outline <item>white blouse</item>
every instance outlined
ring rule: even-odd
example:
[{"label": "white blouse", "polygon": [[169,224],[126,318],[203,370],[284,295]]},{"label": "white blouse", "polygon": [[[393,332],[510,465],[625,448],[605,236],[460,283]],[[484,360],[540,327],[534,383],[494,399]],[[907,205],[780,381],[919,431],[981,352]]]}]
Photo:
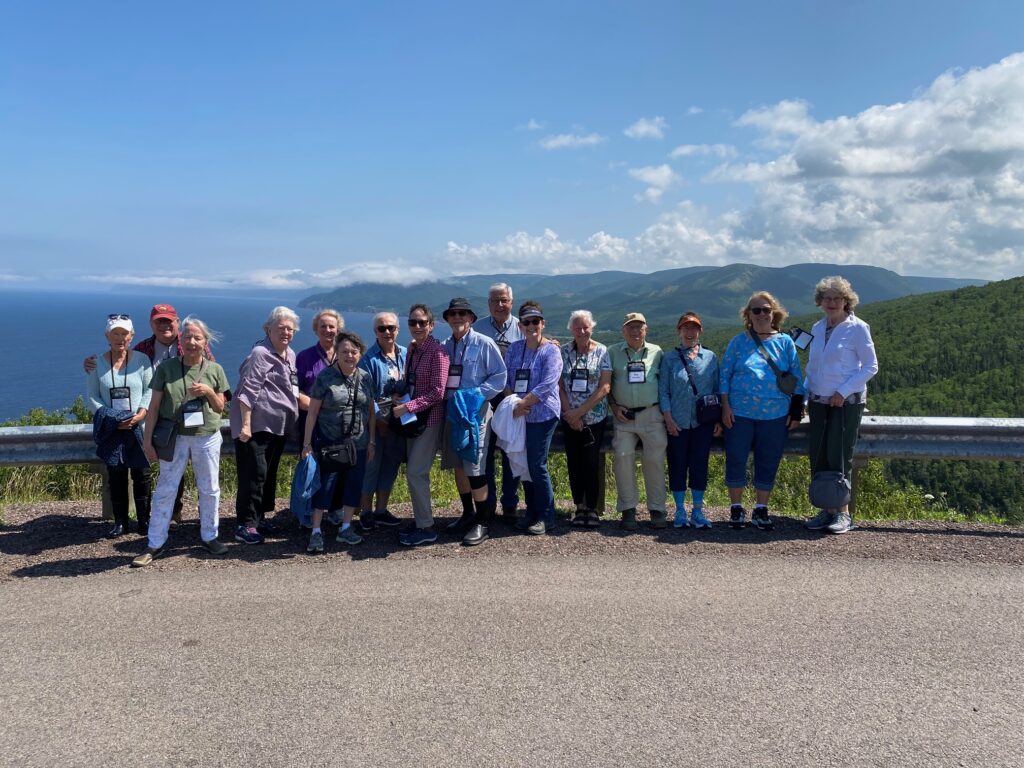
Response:
[{"label": "white blouse", "polygon": [[823,318],[814,325],[811,331],[813,338],[809,347],[809,360],[806,368],[805,387],[809,394],[827,398],[837,391],[845,398],[858,392],[866,398],[866,384],[878,372],[878,362],[869,326],[851,313],[846,319],[835,326],[826,345],[827,319]]}]

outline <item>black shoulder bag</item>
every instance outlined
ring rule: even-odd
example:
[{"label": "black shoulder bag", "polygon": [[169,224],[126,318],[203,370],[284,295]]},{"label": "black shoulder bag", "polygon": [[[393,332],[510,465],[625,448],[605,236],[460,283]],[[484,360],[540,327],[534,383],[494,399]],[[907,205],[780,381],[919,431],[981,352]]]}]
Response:
[{"label": "black shoulder bag", "polygon": [[682,363],[686,371],[688,379],[696,401],[696,418],[699,425],[720,423],[722,416],[722,411],[720,399],[717,394],[700,395],[695,383],[693,372],[684,350],[680,348],[678,352]]}]

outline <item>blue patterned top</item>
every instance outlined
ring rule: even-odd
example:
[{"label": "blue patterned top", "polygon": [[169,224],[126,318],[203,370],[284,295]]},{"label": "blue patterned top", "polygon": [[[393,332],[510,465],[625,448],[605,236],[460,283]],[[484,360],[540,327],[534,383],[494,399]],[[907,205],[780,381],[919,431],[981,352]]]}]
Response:
[{"label": "blue patterned top", "polygon": [[[607,347],[594,341],[594,349],[583,355],[578,355],[575,348],[575,341],[562,347],[562,380],[567,399],[572,409],[580,407],[587,399],[591,397],[599,385],[601,374],[612,369]],[[604,421],[608,413],[607,397],[600,400],[583,418],[583,424],[590,425]],[[587,387],[585,392],[572,392],[572,372],[576,369],[587,370]]]},{"label": "blue patterned top", "polygon": [[[659,374],[659,394],[660,408],[662,412],[670,411],[673,419],[679,428],[686,429],[697,427],[696,412],[696,401],[687,371],[679,354],[689,354],[690,349],[684,350],[679,347],[664,353]],[[700,396],[719,393],[719,366],[715,353],[699,345],[696,359],[687,359],[694,376],[694,383]]]},{"label": "blue patterned top", "polygon": [[[778,388],[774,372],[758,351],[758,345],[745,330],[730,341],[721,364],[720,393],[727,396],[734,415],[757,420],[768,420],[780,418],[788,414],[791,398]],[[780,370],[792,372],[798,379],[802,380],[801,368],[795,344],[788,334],[778,333],[762,341],[766,351]],[[795,394],[804,394],[802,383],[796,389]]]}]

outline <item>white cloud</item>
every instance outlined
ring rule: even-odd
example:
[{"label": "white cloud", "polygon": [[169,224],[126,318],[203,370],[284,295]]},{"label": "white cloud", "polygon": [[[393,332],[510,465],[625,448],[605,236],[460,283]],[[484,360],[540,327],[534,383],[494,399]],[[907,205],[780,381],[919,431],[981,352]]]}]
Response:
[{"label": "white cloud", "polygon": [[542,235],[536,236],[521,231],[511,235],[498,242],[472,246],[449,242],[447,248],[449,263],[463,265],[462,274],[478,274],[480,264],[487,263],[488,270],[514,272],[535,272],[555,274],[576,273],[590,271],[595,263],[607,268],[628,268],[631,249],[628,241],[600,232],[593,234],[582,244],[562,240],[553,230],[545,229]]},{"label": "white cloud", "polygon": [[634,139],[662,139],[664,136],[664,131],[669,127],[664,117],[658,116],[653,118],[641,118],[624,130],[623,133],[628,137]]},{"label": "white cloud", "polygon": [[631,168],[628,172],[631,177],[647,185],[647,189],[642,193],[636,196],[636,200],[644,200],[654,203],[659,202],[663,194],[667,189],[680,181],[680,177],[666,163],[658,166],[647,166],[639,168]]},{"label": "white cloud", "polygon": [[527,123],[516,127],[518,130],[529,131],[531,132],[536,131],[543,130],[545,126],[543,123],[531,118]]},{"label": "white cloud", "polygon": [[696,106],[692,106],[687,110],[687,114],[692,116],[702,114],[704,111],[702,107]]},{"label": "white cloud", "polygon": [[0,283],[20,283],[35,281],[37,278],[31,276],[12,273],[4,273],[0,272]]},{"label": "white cloud", "polygon": [[[762,156],[736,163],[731,155],[704,179],[748,184],[754,201],[747,208],[715,214],[686,200],[664,213],[631,240],[600,232],[582,245],[562,240],[549,229],[540,239],[520,232],[498,244],[463,249],[480,255],[500,251],[503,262],[512,264],[540,251],[553,271],[590,271],[613,268],[653,270],[688,264],[717,265],[740,262],[780,265],[802,262],[874,264],[904,274],[965,276],[997,279],[1024,274],[1024,52],[984,68],[945,73],[907,102],[873,106],[856,115],[815,120],[806,102],[789,101],[749,111],[736,122],[755,131]],[[642,197],[656,202],[679,179],[667,165],[630,169],[629,175],[649,186]],[[686,148],[676,156],[722,156],[726,150]],[[612,247],[598,246],[605,239]]]},{"label": "white cloud", "polygon": [[674,159],[683,157],[702,156],[715,156],[723,159],[728,158],[736,157],[738,153],[736,148],[731,145],[717,143],[715,144],[693,144],[681,145],[677,147],[670,153],[670,157]]},{"label": "white cloud", "polygon": [[605,137],[597,133],[582,134],[576,133],[569,134],[555,134],[546,136],[540,140],[539,145],[546,150],[573,149],[598,146],[607,140]]}]

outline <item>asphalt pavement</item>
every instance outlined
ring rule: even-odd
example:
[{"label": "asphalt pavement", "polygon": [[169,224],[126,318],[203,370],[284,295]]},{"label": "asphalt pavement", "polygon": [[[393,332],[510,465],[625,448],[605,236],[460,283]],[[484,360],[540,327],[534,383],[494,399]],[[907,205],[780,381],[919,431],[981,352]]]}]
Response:
[{"label": "asphalt pavement", "polygon": [[1019,566],[786,556],[495,556],[351,561],[302,558],[265,567],[173,572],[121,570],[75,578],[25,578],[0,584],[0,764],[7,766],[728,766],[1024,766],[1024,665],[1024,580]]}]

